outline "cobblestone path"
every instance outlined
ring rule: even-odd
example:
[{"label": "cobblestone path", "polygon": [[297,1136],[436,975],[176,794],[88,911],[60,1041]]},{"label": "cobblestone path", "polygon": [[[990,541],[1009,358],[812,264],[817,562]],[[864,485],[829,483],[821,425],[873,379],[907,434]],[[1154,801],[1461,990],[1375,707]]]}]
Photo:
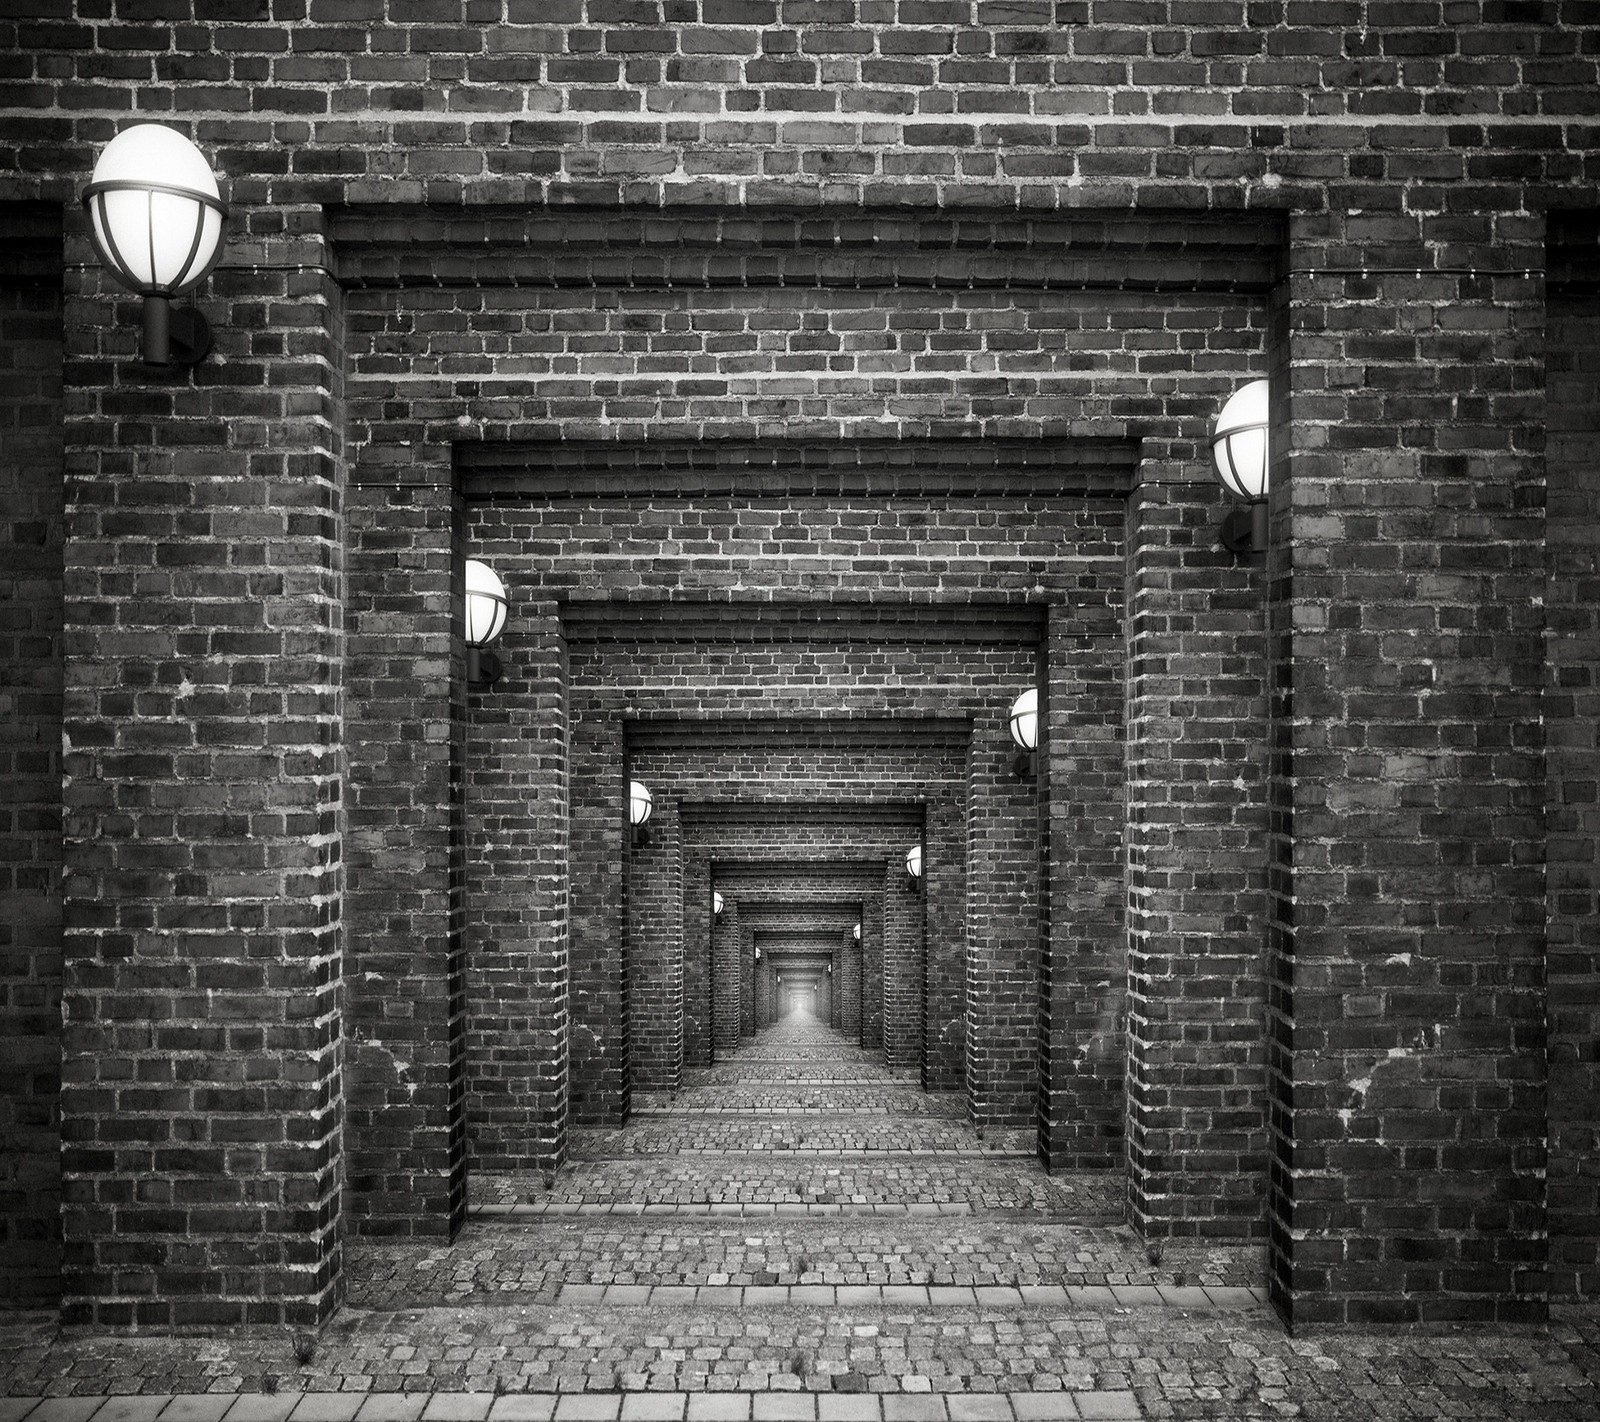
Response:
[{"label": "cobblestone path", "polygon": [[641,1096],[626,1128],[576,1131],[572,1162],[554,1176],[475,1176],[469,1222],[453,1245],[347,1241],[347,1305],[317,1338],[264,1333],[200,1339],[61,1336],[41,1315],[0,1325],[0,1422],[845,1422],[1028,1422],[1032,1419],[1465,1419],[1507,1422],[1600,1422],[1600,1313],[1566,1311],[1547,1328],[1288,1337],[1261,1300],[1261,1247],[1173,1243],[1151,1252],[1123,1222],[1118,1178],[1046,1175],[1035,1162],[1031,1132],[975,1133],[955,1097],[930,1096],[809,1018],[796,1014],[690,1082],[675,1097]]}]

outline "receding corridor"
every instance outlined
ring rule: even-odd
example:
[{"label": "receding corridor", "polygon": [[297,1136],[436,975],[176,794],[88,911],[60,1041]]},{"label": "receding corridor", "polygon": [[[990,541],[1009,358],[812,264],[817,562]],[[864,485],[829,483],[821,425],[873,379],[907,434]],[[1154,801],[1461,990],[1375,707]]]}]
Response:
[{"label": "receding corridor", "polygon": [[963,1119],[960,1093],[932,1094],[801,1010],[762,1030],[717,1065],[691,1072],[677,1095],[640,1094],[625,1127],[575,1131],[570,1161],[554,1177],[485,1174],[473,1179],[470,1220],[454,1244],[351,1241],[348,1303],[318,1339],[248,1332],[200,1346],[173,1337],[63,1340],[40,1322],[0,1331],[0,1394],[0,1422],[90,1422],[97,1395],[41,1404],[20,1394],[134,1393],[98,1422],[153,1422],[162,1407],[178,1422],[424,1422],[576,1422],[580,1419],[811,1419],[832,1422],[1321,1416],[1392,1418],[1405,1398],[1444,1418],[1596,1417],[1577,1365],[1596,1342],[1586,1324],[1527,1339],[1522,1357],[1486,1369],[1471,1336],[1291,1341],[1262,1302],[1260,1246],[1169,1243],[1154,1256],[1121,1221],[1118,1175],[1046,1175],[1027,1131],[978,1132]]}]

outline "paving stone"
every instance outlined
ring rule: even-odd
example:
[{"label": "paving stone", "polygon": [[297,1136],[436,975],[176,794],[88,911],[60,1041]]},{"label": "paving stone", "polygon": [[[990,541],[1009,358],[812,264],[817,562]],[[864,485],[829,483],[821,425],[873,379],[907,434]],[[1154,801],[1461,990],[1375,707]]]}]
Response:
[{"label": "paving stone", "polygon": [[384,1393],[379,1393],[366,1396],[356,1422],[418,1422],[430,1399],[426,1394],[416,1395]]},{"label": "paving stone", "polygon": [[1012,1422],[1013,1412],[1011,1404],[1007,1398],[998,1395],[982,1396],[951,1395],[946,1400],[950,1422]]},{"label": "paving stone", "polygon": [[[271,1395],[249,1394],[236,1398],[226,1415],[225,1422],[284,1422],[301,1400],[296,1394],[279,1394]],[[403,1413],[397,1411],[385,1412],[367,1410],[374,1399],[364,1397],[358,1416],[373,1422],[416,1422],[426,1397],[415,1399],[411,1409]],[[104,1422],[105,1413],[97,1417],[97,1422]],[[397,1399],[408,1403],[414,1401],[409,1399]]]},{"label": "paving stone", "polygon": [[1138,1422],[1144,1414],[1132,1392],[1095,1391],[1074,1393],[1074,1400],[1080,1417],[1089,1422],[1093,1419],[1130,1419],[1134,1422]]},{"label": "paving stone", "polygon": [[752,1399],[743,1395],[701,1395],[688,1397],[686,1416],[687,1422],[749,1422]]},{"label": "paving stone", "polygon": [[681,1394],[630,1394],[622,1398],[620,1413],[621,1422],[682,1422],[685,1416],[687,1397]]},{"label": "paving stone", "polygon": [[[165,1399],[151,1397],[125,1396],[109,1398],[95,1414],[96,1422],[153,1422],[165,1405]],[[263,1419],[263,1422],[280,1422],[297,1401],[291,1397],[284,1400],[274,1419]],[[228,1411],[228,1417],[233,1417],[241,1411],[237,1402]]]},{"label": "paving stone", "polygon": [[817,1399],[818,1416],[819,1422],[879,1422],[882,1410],[876,1398],[862,1397],[820,1395]]},{"label": "paving stone", "polygon": [[816,1416],[815,1400],[809,1393],[789,1396],[781,1395],[755,1396],[752,1401],[752,1422],[811,1422]]},{"label": "paving stone", "polygon": [[0,1422],[20,1422],[39,1405],[40,1399],[33,1397],[9,1398],[0,1396]]},{"label": "paving stone", "polygon": [[[338,1393],[315,1393],[303,1396],[290,1415],[292,1422],[353,1422],[364,1399],[361,1395]],[[430,1415],[439,1422],[468,1422],[468,1419],[447,1418],[438,1412]]]},{"label": "paving stone", "polygon": [[234,1401],[232,1397],[225,1396],[184,1394],[175,1396],[161,1415],[163,1422],[220,1422]]},{"label": "paving stone", "polygon": [[495,1399],[492,1393],[437,1393],[429,1402],[422,1415],[422,1422],[486,1422]]},{"label": "paving stone", "polygon": [[549,1394],[527,1394],[518,1396],[505,1396],[496,1398],[490,1411],[489,1422],[549,1422],[553,1416],[557,1398]]},{"label": "paving stone", "polygon": [[105,1401],[102,1396],[88,1397],[50,1397],[39,1403],[37,1409],[31,1413],[30,1422],[86,1422],[98,1411]]},{"label": "paving stone", "polygon": [[1072,1396],[1065,1394],[1048,1394],[1044,1395],[1014,1395],[1010,1399],[1017,1422],[1065,1422],[1080,1416]]}]

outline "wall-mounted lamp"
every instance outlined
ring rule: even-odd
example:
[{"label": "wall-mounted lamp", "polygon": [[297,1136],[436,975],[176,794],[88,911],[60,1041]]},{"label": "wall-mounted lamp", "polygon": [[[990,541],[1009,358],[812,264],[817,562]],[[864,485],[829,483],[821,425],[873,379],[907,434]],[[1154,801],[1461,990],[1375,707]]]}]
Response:
[{"label": "wall-mounted lamp", "polygon": [[762,951],[759,945],[754,948],[754,961],[759,962],[762,960]]},{"label": "wall-mounted lamp", "polygon": [[715,919],[720,920],[724,910],[724,896],[719,892],[714,892],[713,897],[713,914]]},{"label": "wall-mounted lamp", "polygon": [[832,976],[834,971],[831,961],[827,966],[827,974],[830,978]]},{"label": "wall-mounted lamp", "polygon": [[648,843],[648,836],[645,827],[653,811],[653,795],[647,786],[637,781],[629,781],[629,818],[633,831],[633,842],[637,845]]},{"label": "wall-mounted lamp", "polygon": [[173,313],[170,299],[194,288],[211,270],[220,256],[222,231],[227,209],[221,200],[216,179],[201,151],[186,137],[159,124],[143,123],[124,129],[103,149],[81,199],[91,222],[91,240],[103,264],[119,283],[143,298],[143,360],[153,365],[196,364],[209,352],[212,343],[209,325],[193,308]]},{"label": "wall-mounted lamp", "polygon": [[1031,779],[1035,777],[1035,755],[1039,742],[1038,690],[1031,687],[1019,695],[1012,704],[1009,717],[1010,735],[1020,750],[1013,763],[1013,771],[1018,778]]},{"label": "wall-mounted lamp", "polygon": [[860,943],[862,938],[862,925],[858,922],[853,928],[853,939],[856,943]]},{"label": "wall-mounted lamp", "polygon": [[922,848],[920,844],[911,847],[907,852],[905,858],[905,865],[913,887],[919,882],[923,871],[923,859]]},{"label": "wall-mounted lamp", "polygon": [[488,565],[478,560],[468,559],[465,564],[465,639],[467,650],[467,678],[470,685],[482,688],[492,687],[502,676],[502,667],[498,657],[487,649],[504,629],[508,614],[508,600],[503,582]]},{"label": "wall-mounted lamp", "polygon": [[1234,553],[1265,552],[1268,534],[1268,465],[1269,382],[1257,379],[1241,387],[1225,402],[1213,429],[1212,446],[1216,476],[1226,489],[1249,507],[1230,511],[1222,524],[1220,538],[1224,547]]}]

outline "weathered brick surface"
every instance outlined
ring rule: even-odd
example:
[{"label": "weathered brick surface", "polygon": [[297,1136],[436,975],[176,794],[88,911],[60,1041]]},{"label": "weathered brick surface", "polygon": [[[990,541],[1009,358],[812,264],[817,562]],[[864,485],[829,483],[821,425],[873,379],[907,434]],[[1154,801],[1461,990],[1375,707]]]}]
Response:
[{"label": "weathered brick surface", "polygon": [[465,840],[467,698],[462,653],[453,643],[462,576],[463,506],[452,490],[449,467],[420,462],[407,471],[416,482],[396,487],[380,457],[353,467],[347,531],[346,768],[348,778],[345,989],[348,1037],[346,1127],[349,1227],[356,1232],[392,1235],[450,1235],[463,1219],[466,1203],[465,1100],[466,1055]]},{"label": "weathered brick surface", "polygon": [[[310,232],[299,240],[263,240],[264,265],[215,277],[221,358],[190,371],[147,371],[136,364],[130,303],[105,299],[98,269],[69,265],[67,277],[64,785],[65,937],[62,1066],[63,1318],[74,1322],[159,1327],[319,1321],[339,1297],[343,1031],[339,999],[343,891],[340,704],[344,472],[338,289],[325,273],[320,241]],[[271,331],[255,332],[255,315],[276,311]],[[262,225],[273,234],[291,214],[276,212]]]},{"label": "weathered brick surface", "polygon": [[1272,1014],[1275,1121],[1273,1292],[1296,1323],[1541,1316],[1546,1218],[1544,615],[1544,224],[1522,212],[1482,209],[1446,246],[1412,215],[1329,214],[1295,221],[1282,344],[1288,402],[1279,408],[1291,498],[1275,502],[1272,577],[1275,741]]},{"label": "weathered brick surface", "polygon": [[62,329],[60,215],[45,206],[0,209],[0,555],[0,851],[0,1254],[8,1261],[0,1276],[0,1305],[52,1303],[60,1289],[61,820],[61,649],[63,525],[61,415]]},{"label": "weathered brick surface", "polygon": [[1129,505],[1127,783],[1128,805],[1128,1149],[1131,1216],[1150,1234],[1262,1234],[1267,1142],[1262,922],[1266,855],[1264,583],[1261,559],[1237,558],[1218,546],[1214,529],[1226,505],[1219,487],[1185,482],[1182,469],[1148,467]]},{"label": "weathered brick surface", "polygon": [[1084,627],[1066,608],[1051,608],[1043,659],[1043,733],[1040,757],[1047,793],[1041,794],[1040,811],[1049,820],[1040,833],[1046,926],[1040,969],[1039,1118],[1041,1155],[1051,1169],[1104,1169],[1122,1164],[1124,1136],[1123,1088],[1127,974],[1123,857],[1125,812],[1124,643],[1119,628]]},{"label": "weathered brick surface", "polygon": [[1547,738],[1549,1163],[1550,1288],[1553,1296],[1591,1295],[1600,1283],[1600,1194],[1592,1165],[1600,1151],[1600,1014],[1594,997],[1600,957],[1600,774],[1595,751],[1600,742],[1600,493],[1600,298],[1593,221],[1551,231],[1546,370],[1548,409],[1546,550],[1548,643],[1545,720]]}]

